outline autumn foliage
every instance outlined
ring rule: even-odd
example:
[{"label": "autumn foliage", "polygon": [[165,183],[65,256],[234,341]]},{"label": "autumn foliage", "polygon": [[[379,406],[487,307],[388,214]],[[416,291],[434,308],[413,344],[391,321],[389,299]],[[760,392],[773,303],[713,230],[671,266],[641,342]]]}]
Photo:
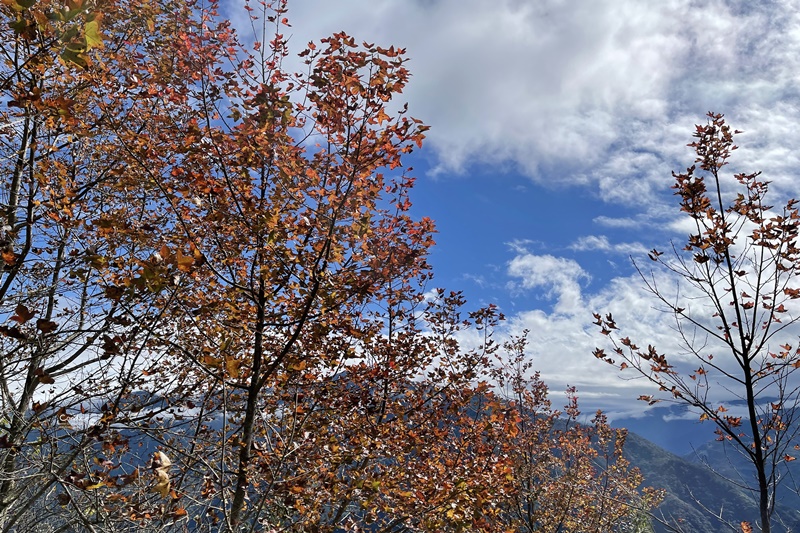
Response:
[{"label": "autumn foliage", "polygon": [[[0,529],[11,530],[376,531],[612,531],[655,500],[636,491],[642,480],[620,455],[624,438],[599,415],[591,426],[579,426],[573,397],[564,415],[551,409],[544,384],[524,366],[524,342],[496,343],[492,333],[501,318],[493,307],[463,315],[459,293],[424,294],[432,276],[425,257],[433,244],[431,220],[410,216],[412,179],[401,159],[421,145],[426,127],[395,102],[409,80],[404,50],[359,42],[342,32],[289,53],[285,2],[248,6],[255,42],[246,47],[213,3],[203,7],[191,2],[3,0],[2,141],[2,270],[0,280],[2,428],[0,432]],[[456,336],[465,328],[484,334],[480,346],[461,347]]]}]

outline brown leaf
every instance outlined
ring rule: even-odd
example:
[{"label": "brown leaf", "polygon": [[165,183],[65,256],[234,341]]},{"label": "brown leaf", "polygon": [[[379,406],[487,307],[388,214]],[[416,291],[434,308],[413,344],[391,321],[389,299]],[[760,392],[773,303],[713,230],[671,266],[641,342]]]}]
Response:
[{"label": "brown leaf", "polygon": [[40,367],[35,370],[34,375],[38,377],[39,382],[43,384],[54,384],[55,380],[45,371],[43,367]]},{"label": "brown leaf", "polygon": [[135,468],[130,474],[126,474],[119,477],[119,482],[121,486],[125,486],[135,481],[139,478],[139,468]]},{"label": "brown leaf", "polygon": [[58,327],[56,323],[52,321],[44,319],[38,319],[36,323],[38,329],[44,334],[46,334],[55,331]]},{"label": "brown leaf", "polygon": [[242,361],[238,359],[229,358],[225,360],[225,367],[227,371],[231,378],[236,379],[240,376],[240,368]]},{"label": "brown leaf", "polygon": [[194,264],[195,260],[194,260],[193,256],[189,255],[188,256],[183,254],[180,249],[177,251],[176,260],[177,266],[179,271],[185,272],[189,272]]},{"label": "brown leaf", "polygon": [[118,355],[120,352],[120,348],[118,343],[121,341],[121,337],[116,336],[113,338],[107,335],[103,335],[103,341],[102,348],[104,353],[102,357],[104,359],[111,357],[113,355]]},{"label": "brown leaf", "polygon": [[0,326],[0,334],[4,335],[8,337],[20,340],[23,340],[27,338],[25,334],[16,326],[10,327],[4,326]]}]

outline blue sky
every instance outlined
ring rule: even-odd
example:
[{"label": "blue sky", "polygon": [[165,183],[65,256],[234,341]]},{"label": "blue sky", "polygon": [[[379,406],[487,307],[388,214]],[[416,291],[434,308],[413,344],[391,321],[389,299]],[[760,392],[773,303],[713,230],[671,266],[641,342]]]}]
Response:
[{"label": "blue sky", "polygon": [[508,316],[508,331],[531,329],[531,355],[553,391],[576,384],[586,411],[601,407],[619,418],[641,413],[643,406],[633,398],[653,391],[640,381],[621,380],[618,372],[591,357],[592,348],[602,343],[591,324],[591,311],[612,311],[625,332],[669,350],[676,347],[667,317],[656,311],[631,266],[630,257],[646,260],[645,251],[683,239],[688,232],[670,190],[672,172],[692,164],[691,132],[709,110],[725,113],[732,126],[745,131],[731,171],[760,169],[773,184],[772,202],[798,195],[796,171],[800,157],[800,0],[749,1],[743,0],[450,0],[297,0],[290,2],[291,39],[296,47],[343,29],[358,40],[407,48],[413,78],[405,94],[411,114],[432,127],[426,145],[409,160],[419,181],[413,198],[416,213],[436,219],[439,232],[432,256],[437,285],[462,290],[475,305],[496,302]]}]

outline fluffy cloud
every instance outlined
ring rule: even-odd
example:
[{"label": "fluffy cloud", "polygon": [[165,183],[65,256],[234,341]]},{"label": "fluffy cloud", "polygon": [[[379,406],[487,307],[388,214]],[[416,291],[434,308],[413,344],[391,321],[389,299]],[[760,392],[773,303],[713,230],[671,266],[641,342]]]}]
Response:
[{"label": "fluffy cloud", "polygon": [[674,349],[675,343],[667,326],[668,316],[654,309],[648,294],[642,288],[641,280],[630,277],[614,279],[609,285],[595,293],[582,294],[579,282],[586,274],[576,262],[562,258],[520,254],[507,265],[509,277],[523,280],[517,284],[528,288],[546,288],[558,302],[552,311],[536,310],[524,311],[511,316],[503,332],[513,336],[528,330],[529,350],[534,366],[541,374],[550,387],[557,405],[559,392],[570,386],[577,386],[584,410],[588,412],[601,408],[613,417],[628,417],[642,412],[643,404],[634,400],[640,395],[653,393],[652,386],[639,379],[624,379],[635,377],[632,373],[620,373],[619,368],[593,358],[592,353],[597,346],[606,347],[605,340],[593,323],[592,311],[613,313],[619,324],[626,328],[625,334]]},{"label": "fluffy cloud", "polygon": [[343,0],[334,7],[320,0],[305,0],[290,5],[297,45],[343,29],[358,39],[407,47],[414,79],[407,92],[413,114],[433,126],[429,138],[439,171],[463,171],[473,162],[507,163],[541,182],[592,184],[606,200],[634,205],[654,196],[672,170],[692,161],[685,147],[689,128],[709,109],[728,113],[734,125],[749,132],[743,147],[743,165],[770,171],[770,178],[788,189],[800,144],[793,132],[800,116],[796,94],[800,72],[800,3],[796,0],[744,3],[732,0],[670,0],[656,3],[625,0],[538,1],[490,0]]},{"label": "fluffy cloud", "polygon": [[[557,301],[552,310],[537,309],[512,314],[505,329],[505,333],[517,335],[527,330],[533,362],[553,391],[562,390],[569,385],[577,386],[585,408],[600,408],[618,417],[635,416],[645,405],[634,400],[640,395],[660,394],[654,386],[642,379],[631,369],[620,371],[619,367],[592,358],[592,351],[598,346],[611,355],[611,344],[594,323],[593,313],[612,314],[622,337],[628,337],[639,346],[654,345],[684,377],[699,367],[690,347],[705,355],[715,354],[714,363],[734,375],[738,374],[737,365],[728,348],[705,332],[683,320],[679,322],[664,302],[685,307],[685,313],[715,332],[715,309],[706,294],[668,270],[648,261],[641,265],[641,273],[613,278],[603,286],[590,291],[579,283],[589,275],[575,260],[519,251],[508,264],[507,275],[514,280],[514,288],[544,291]],[[778,334],[768,342],[771,350],[777,351],[780,344],[787,342],[794,345],[800,333],[800,325],[789,321],[800,314],[800,304],[786,301],[787,312],[782,325],[774,325],[772,331]],[[730,381],[710,370],[711,375],[708,399],[713,402],[732,402],[740,399]],[[663,302],[656,297],[647,286],[658,290]],[[738,279],[740,284],[748,281],[746,276]],[[762,280],[767,291],[770,284]]]},{"label": "fluffy cloud", "polygon": [[547,296],[556,300],[554,312],[560,314],[573,314],[581,307],[582,301],[580,281],[589,279],[589,275],[573,260],[554,257],[550,255],[536,255],[527,253],[516,257],[508,264],[508,275],[516,280],[509,283],[509,288],[513,291],[524,289],[542,289]]}]

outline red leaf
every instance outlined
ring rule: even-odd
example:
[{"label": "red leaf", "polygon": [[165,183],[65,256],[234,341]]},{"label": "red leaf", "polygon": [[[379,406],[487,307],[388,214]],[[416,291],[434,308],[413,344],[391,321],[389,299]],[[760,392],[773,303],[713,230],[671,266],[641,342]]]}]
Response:
[{"label": "red leaf", "polygon": [[35,316],[35,312],[29,310],[26,306],[22,304],[18,304],[15,309],[15,315],[11,317],[11,320],[23,324]]}]

